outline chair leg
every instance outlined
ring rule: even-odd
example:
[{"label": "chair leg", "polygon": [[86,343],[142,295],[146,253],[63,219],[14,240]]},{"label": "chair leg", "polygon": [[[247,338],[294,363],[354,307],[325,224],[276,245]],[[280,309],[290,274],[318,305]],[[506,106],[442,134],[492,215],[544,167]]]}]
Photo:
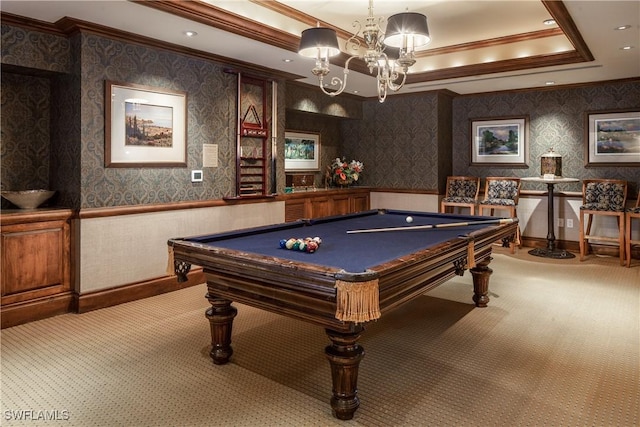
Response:
[{"label": "chair leg", "polygon": [[584,219],[584,215],[581,211],[580,214],[580,229],[579,236],[580,242],[579,240],[580,254],[580,261],[584,261],[585,251],[585,238]]},{"label": "chair leg", "polygon": [[617,216],[617,220],[619,231],[619,238],[618,243],[619,249],[620,265],[623,266],[625,265],[625,236],[624,217],[624,213],[623,216]]},{"label": "chair leg", "polygon": [[632,235],[631,230],[631,217],[630,215],[626,215],[625,227],[626,239],[625,245],[626,261],[626,267],[630,269],[631,257],[631,239]]}]

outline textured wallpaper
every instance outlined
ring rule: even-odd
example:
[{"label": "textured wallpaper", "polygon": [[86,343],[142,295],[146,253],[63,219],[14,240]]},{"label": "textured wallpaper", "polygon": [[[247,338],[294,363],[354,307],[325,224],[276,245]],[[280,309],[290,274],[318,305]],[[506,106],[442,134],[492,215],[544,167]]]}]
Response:
[{"label": "textured wallpaper", "polygon": [[437,189],[439,157],[438,142],[439,123],[438,112],[438,96],[435,92],[412,96],[403,96],[389,97],[382,105],[376,100],[369,100],[363,103],[363,120],[345,121],[341,124],[344,153],[348,159],[354,159],[362,161],[366,167],[360,184],[375,187],[414,189]]},{"label": "textured wallpaper", "polygon": [[[50,119],[49,115],[50,105],[50,80],[46,78],[14,74],[2,72],[1,106],[2,110],[0,117],[2,147],[1,151],[2,161],[0,172],[2,190],[48,189],[49,183],[50,159]],[[9,205],[3,200],[3,207]]]},{"label": "textured wallpaper", "polygon": [[[454,174],[479,176],[484,177],[492,175],[525,177],[540,175],[540,157],[551,148],[562,156],[562,170],[564,176],[581,179],[600,178],[623,179],[629,181],[629,196],[637,194],[640,183],[640,167],[585,167],[585,112],[634,108],[640,111],[640,80],[629,82],[622,82],[580,87],[509,93],[470,95],[455,98],[453,102],[453,146],[455,154],[453,164]],[[529,168],[522,169],[470,166],[470,120],[477,118],[497,118],[510,116],[528,116],[530,121],[529,148]],[[563,185],[564,191],[581,191],[581,183]],[[526,183],[526,189],[546,190],[545,184]]]}]

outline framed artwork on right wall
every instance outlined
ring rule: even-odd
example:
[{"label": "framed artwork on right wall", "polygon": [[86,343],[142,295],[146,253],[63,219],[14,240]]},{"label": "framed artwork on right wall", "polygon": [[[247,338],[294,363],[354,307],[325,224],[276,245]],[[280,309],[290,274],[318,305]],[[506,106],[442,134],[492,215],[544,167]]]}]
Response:
[{"label": "framed artwork on right wall", "polygon": [[640,166],[640,109],[625,110],[590,112],[585,113],[585,167],[598,167]]}]

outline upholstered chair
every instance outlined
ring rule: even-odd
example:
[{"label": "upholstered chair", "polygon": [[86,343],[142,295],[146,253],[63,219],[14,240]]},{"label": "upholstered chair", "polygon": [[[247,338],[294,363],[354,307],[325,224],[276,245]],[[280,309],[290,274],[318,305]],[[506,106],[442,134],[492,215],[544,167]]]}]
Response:
[{"label": "upholstered chair", "polygon": [[480,186],[480,178],[469,176],[448,176],[447,181],[445,197],[441,200],[440,213],[446,213],[449,207],[453,213],[456,207],[461,208],[469,208],[471,216],[475,214],[476,206],[478,202],[478,197]]},{"label": "upholstered chair", "polygon": [[638,220],[638,227],[640,230],[640,190],[638,196],[635,207],[627,209],[626,214],[625,231],[626,235],[625,240],[626,264],[627,268],[629,268],[631,263],[632,245],[636,244],[640,244],[640,240],[632,240],[633,222],[634,219]]},{"label": "upholstered chair", "polygon": [[[486,215],[484,210],[489,210],[489,216],[493,216],[496,210],[507,211],[509,218],[517,218],[517,209],[519,198],[521,182],[520,178],[510,177],[486,177],[484,200],[479,202],[479,215]],[[518,227],[515,240],[509,243],[511,253],[515,253],[515,246],[520,244],[520,228]]]},{"label": "upholstered chair", "polygon": [[[607,179],[584,179],[582,189],[583,203],[580,207],[580,260],[583,261],[585,256],[589,251],[589,244],[591,239],[595,240],[615,243],[619,249],[620,264],[624,266],[624,255],[625,251],[624,244],[625,235],[624,231],[625,221],[625,208],[627,188],[627,181],[623,180]],[[593,216],[610,217],[615,217],[617,221],[618,236],[614,237],[603,235],[599,235],[591,234]]]}]

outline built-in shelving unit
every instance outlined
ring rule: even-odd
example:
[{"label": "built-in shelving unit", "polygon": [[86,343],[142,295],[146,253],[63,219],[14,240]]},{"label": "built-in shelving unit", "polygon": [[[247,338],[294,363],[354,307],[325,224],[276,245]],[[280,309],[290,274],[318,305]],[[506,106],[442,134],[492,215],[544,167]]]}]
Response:
[{"label": "built-in shelving unit", "polygon": [[235,198],[254,197],[266,196],[269,192],[267,179],[271,155],[267,142],[269,138],[269,122],[267,113],[268,99],[268,80],[247,76],[237,71],[238,80],[237,97],[237,116],[236,191]]}]

